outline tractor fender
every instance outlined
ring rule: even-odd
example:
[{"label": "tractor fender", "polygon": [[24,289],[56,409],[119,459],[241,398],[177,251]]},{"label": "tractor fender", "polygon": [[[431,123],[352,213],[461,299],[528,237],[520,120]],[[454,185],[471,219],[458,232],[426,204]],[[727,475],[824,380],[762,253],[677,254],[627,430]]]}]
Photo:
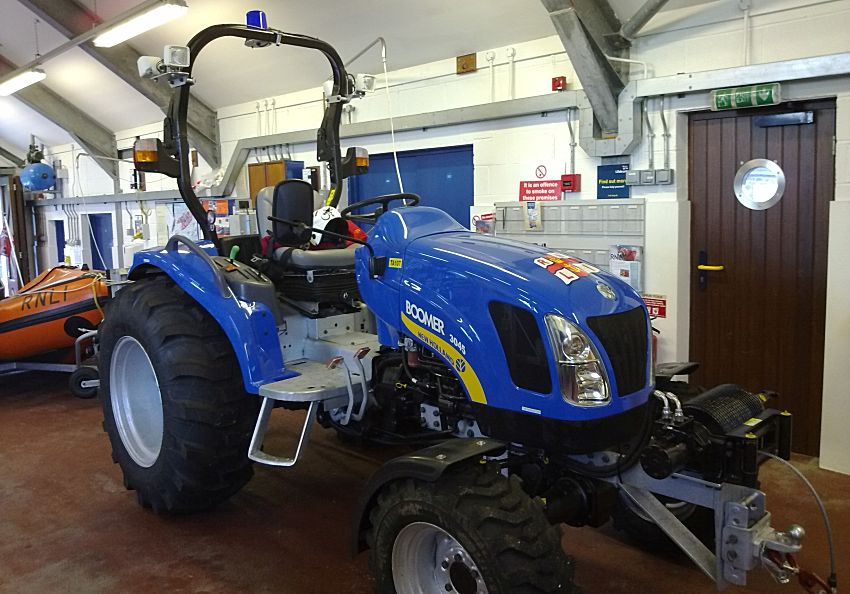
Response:
[{"label": "tractor fender", "polygon": [[[128,276],[129,280],[138,280],[149,274],[164,273],[207,311],[220,326],[230,341],[241,370],[244,386],[248,393],[258,394],[261,385],[298,375],[285,368],[277,330],[277,312],[275,303],[268,304],[240,286],[237,278],[231,279],[215,267],[211,257],[217,255],[213,244],[208,242],[194,242],[175,235],[180,241],[171,240],[166,248],[156,248],[137,252]],[[176,242],[186,245],[193,244],[188,251],[177,249]],[[244,265],[234,264],[234,269]]]},{"label": "tractor fender", "polygon": [[369,515],[377,500],[378,495],[388,484],[405,479],[413,479],[425,482],[436,482],[449,469],[459,464],[479,459],[485,455],[498,455],[505,450],[507,443],[492,438],[459,438],[449,440],[388,461],[371,476],[362,493],[355,509],[352,550],[355,555],[367,549],[365,535],[370,527]]}]

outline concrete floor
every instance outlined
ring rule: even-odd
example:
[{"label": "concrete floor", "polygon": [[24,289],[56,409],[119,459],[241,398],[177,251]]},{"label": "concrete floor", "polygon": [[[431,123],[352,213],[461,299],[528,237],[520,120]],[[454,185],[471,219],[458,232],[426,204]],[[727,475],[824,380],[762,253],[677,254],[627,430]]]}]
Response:
[{"label": "concrete floor", "polygon": [[[349,545],[351,512],[361,484],[392,453],[377,449],[348,450],[329,432],[317,428],[302,463],[292,470],[259,467],[252,482],[228,503],[211,513],[179,518],[158,517],[136,505],[134,494],[123,489],[119,468],[111,462],[107,436],[102,432],[99,402],[74,399],[66,390],[66,375],[32,373],[0,377],[0,592],[18,594],[64,592],[85,593],[212,592],[345,593],[369,593],[373,587],[365,555],[351,559]],[[577,559],[577,581],[588,594],[651,593],[714,593],[713,585],[684,559],[663,559],[632,547],[608,526],[600,530],[564,528],[563,547]],[[796,479],[772,461],[764,467],[764,486],[777,526],[799,521],[809,533],[800,562],[825,576],[827,572],[824,531],[813,500],[802,491]],[[801,457],[794,460],[824,496],[836,532],[840,575],[850,575],[850,477],[819,470],[815,460]],[[268,450],[285,448],[297,430],[293,419],[277,418]],[[763,572],[756,572],[749,587],[734,592],[800,592],[798,585],[780,588]]]}]

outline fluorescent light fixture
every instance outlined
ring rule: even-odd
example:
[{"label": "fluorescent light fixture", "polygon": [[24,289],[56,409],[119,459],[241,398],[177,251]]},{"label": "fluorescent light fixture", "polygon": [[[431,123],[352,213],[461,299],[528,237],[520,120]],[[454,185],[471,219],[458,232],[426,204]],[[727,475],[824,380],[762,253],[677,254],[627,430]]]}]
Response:
[{"label": "fluorescent light fixture", "polygon": [[122,42],[162,25],[184,14],[188,9],[184,0],[167,0],[167,1],[139,15],[119,24],[96,37],[93,42],[96,47],[112,47]]},{"label": "fluorescent light fixture", "polygon": [[23,72],[1,83],[0,84],[0,96],[8,96],[26,87],[46,79],[46,74],[42,69],[34,68],[34,69]]}]

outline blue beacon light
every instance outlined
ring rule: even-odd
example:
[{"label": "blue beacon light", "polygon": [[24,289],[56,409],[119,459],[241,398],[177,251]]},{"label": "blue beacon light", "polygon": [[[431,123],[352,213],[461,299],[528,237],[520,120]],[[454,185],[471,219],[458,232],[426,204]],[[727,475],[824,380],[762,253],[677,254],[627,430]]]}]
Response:
[{"label": "blue beacon light", "polygon": [[247,26],[260,29],[268,29],[266,13],[261,10],[251,10],[246,13],[246,18]]}]

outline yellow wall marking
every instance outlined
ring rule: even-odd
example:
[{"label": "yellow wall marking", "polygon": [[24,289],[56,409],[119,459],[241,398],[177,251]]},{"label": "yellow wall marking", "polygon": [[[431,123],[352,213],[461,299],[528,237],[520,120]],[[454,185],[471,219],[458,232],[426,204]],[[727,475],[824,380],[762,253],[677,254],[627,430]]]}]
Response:
[{"label": "yellow wall marking", "polygon": [[402,313],[402,320],[405,326],[420,340],[444,358],[448,360],[459,376],[467,391],[472,401],[486,405],[487,401],[483,388],[477,375],[467,360],[452,346],[444,340],[427,329],[419,325]]}]

